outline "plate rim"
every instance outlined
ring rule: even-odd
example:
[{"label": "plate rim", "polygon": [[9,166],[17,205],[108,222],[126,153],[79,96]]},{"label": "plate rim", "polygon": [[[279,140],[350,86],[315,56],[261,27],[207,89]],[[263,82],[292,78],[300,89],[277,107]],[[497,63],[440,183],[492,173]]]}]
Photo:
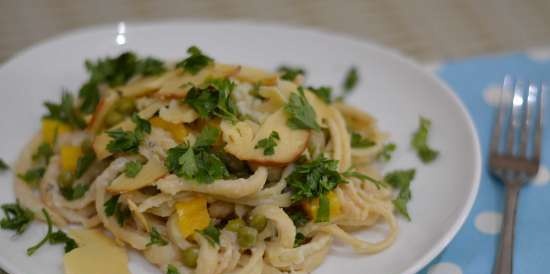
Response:
[{"label": "plate rim", "polygon": [[[381,54],[386,55],[420,72],[439,85],[442,90],[458,107],[461,115],[467,123],[468,133],[474,144],[474,157],[473,184],[468,194],[467,199],[458,216],[451,226],[435,244],[422,256],[411,265],[406,268],[402,274],[412,274],[416,273],[433,261],[456,236],[465,223],[472,210],[480,188],[482,167],[482,157],[481,146],[478,132],[472,117],[462,101],[449,85],[440,78],[431,70],[395,49],[384,46],[368,38],[362,38],[346,33],[323,29],[313,26],[298,25],[289,23],[246,19],[222,19],[188,18],[186,19],[146,20],[124,20],[114,21],[71,29],[37,41],[32,44],[21,49],[10,56],[0,64],[0,74],[7,67],[14,63],[20,58],[40,48],[59,41],[90,33],[103,31],[114,28],[119,23],[123,21],[127,28],[154,27],[181,26],[188,27],[194,25],[220,25],[236,27],[270,28],[282,31],[290,30],[310,33],[360,45]],[[0,265],[11,272],[17,268],[0,255]],[[445,60],[438,60],[437,63]]]}]

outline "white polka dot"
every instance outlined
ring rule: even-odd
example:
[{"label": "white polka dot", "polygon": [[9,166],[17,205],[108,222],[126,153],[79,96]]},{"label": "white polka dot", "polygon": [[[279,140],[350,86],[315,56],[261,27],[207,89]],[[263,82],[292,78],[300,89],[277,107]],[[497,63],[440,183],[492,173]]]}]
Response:
[{"label": "white polka dot", "polygon": [[[500,85],[492,84],[485,89],[483,93],[483,96],[486,103],[492,106],[497,106],[500,102],[501,91],[502,87]],[[511,92],[507,91],[508,92],[504,92],[504,99],[506,103],[512,99]]]},{"label": "white polka dot", "polygon": [[475,227],[482,233],[494,235],[499,233],[501,228],[502,218],[502,214],[498,212],[483,212],[479,214],[478,215],[475,220]]},{"label": "white polka dot", "polygon": [[534,61],[542,61],[549,60],[550,58],[550,49],[548,48],[542,48],[538,49],[535,49],[527,51],[527,55],[529,58],[530,59]]},{"label": "white polka dot", "polygon": [[453,263],[444,262],[442,263],[438,263],[430,267],[428,271],[428,274],[461,274],[463,273],[460,267],[457,265]]},{"label": "white polka dot", "polygon": [[548,168],[542,165],[541,165],[538,172],[536,176],[533,180],[533,184],[536,185],[540,186],[549,184],[550,182],[550,172]]}]

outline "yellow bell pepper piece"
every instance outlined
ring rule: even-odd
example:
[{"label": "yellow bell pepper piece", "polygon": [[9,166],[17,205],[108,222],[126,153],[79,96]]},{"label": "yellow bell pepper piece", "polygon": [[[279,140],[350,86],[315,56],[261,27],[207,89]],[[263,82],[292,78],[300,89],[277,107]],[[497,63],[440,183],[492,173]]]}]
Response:
[{"label": "yellow bell pepper piece", "polygon": [[[341,204],[336,194],[332,191],[327,194],[327,197],[329,201],[330,213],[330,217],[331,219],[341,214]],[[320,199],[317,198],[307,201],[302,204],[304,209],[308,215],[312,220],[315,220],[319,206],[319,200]]]},{"label": "yellow bell pepper piece", "polygon": [[175,205],[178,223],[179,230],[183,237],[187,237],[193,234],[196,230],[200,230],[206,228],[210,222],[210,218],[207,207],[207,198],[198,196],[200,197],[195,197],[189,200],[178,202]]},{"label": "yellow bell pepper piece", "polygon": [[64,123],[57,120],[47,118],[42,120],[42,136],[43,142],[45,142],[49,144],[53,144],[53,143],[57,136],[68,132],[72,129],[68,125]]},{"label": "yellow bell pepper piece", "polygon": [[60,151],[61,163],[61,167],[63,171],[65,171],[74,172],[76,169],[78,160],[82,154],[82,150],[81,150],[80,146],[76,146],[66,145],[67,146],[62,146]]},{"label": "yellow bell pepper piece", "polygon": [[166,121],[159,117],[154,117],[150,119],[150,121],[151,125],[165,130],[169,132],[176,141],[180,142],[184,142],[188,134],[188,132],[186,128],[183,124],[179,124],[173,123]]}]

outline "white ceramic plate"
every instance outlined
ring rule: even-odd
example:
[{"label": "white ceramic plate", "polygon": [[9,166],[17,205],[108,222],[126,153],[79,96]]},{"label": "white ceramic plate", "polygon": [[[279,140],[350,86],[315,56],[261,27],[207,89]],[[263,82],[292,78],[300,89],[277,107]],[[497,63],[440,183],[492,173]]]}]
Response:
[{"label": "white ceramic plate", "polygon": [[[334,247],[326,261],[315,273],[337,273],[408,274],[417,272],[439,253],[450,241],[460,228],[470,210],[478,189],[480,170],[480,152],[475,129],[464,107],[450,89],[435,77],[411,61],[392,52],[366,42],[331,34],[285,26],[262,25],[257,23],[231,22],[204,23],[198,22],[164,22],[141,24],[115,24],[78,31],[47,41],[24,51],[5,63],[0,69],[0,127],[2,134],[0,156],[12,164],[26,141],[39,127],[39,119],[45,111],[41,103],[46,100],[58,100],[61,89],[77,90],[86,77],[83,62],[86,58],[98,58],[119,53],[124,50],[134,50],[141,54],[150,54],[168,59],[179,59],[186,55],[185,50],[194,43],[215,59],[228,63],[238,63],[273,69],[282,63],[306,67],[308,84],[339,86],[346,71],[353,64],[359,68],[361,80],[357,90],[347,101],[375,115],[381,128],[390,133],[399,148],[387,169],[417,167],[417,176],[412,185],[413,198],[409,205],[412,223],[399,218],[400,233],[394,245],[379,254],[371,255],[356,255],[341,246]],[[0,265],[12,274],[57,274],[62,272],[62,247],[46,246],[30,258],[25,255],[25,249],[40,239],[46,230],[44,225],[34,224],[22,237],[14,238],[11,231],[0,231]],[[441,151],[440,159],[429,165],[421,164],[409,147],[411,133],[417,128],[419,114],[432,119],[433,127],[429,142]],[[131,254],[131,270],[133,274],[160,273],[136,254]],[[1,176],[0,203],[13,201],[11,173]]]}]

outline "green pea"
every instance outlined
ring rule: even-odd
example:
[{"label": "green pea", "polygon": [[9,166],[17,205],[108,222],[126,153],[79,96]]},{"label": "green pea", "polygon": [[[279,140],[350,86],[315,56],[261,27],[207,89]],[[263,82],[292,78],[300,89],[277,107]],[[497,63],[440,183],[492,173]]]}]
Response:
[{"label": "green pea", "polygon": [[111,127],[123,121],[124,119],[124,115],[114,110],[109,110],[105,116],[105,124],[107,127]]},{"label": "green pea", "polygon": [[249,221],[249,225],[254,228],[259,232],[263,231],[264,230],[267,224],[267,219],[265,216],[259,215],[253,215],[255,216],[251,216]]},{"label": "green pea", "polygon": [[184,249],[181,254],[182,256],[182,263],[186,266],[191,268],[195,268],[197,265],[198,253],[198,249],[194,247],[191,247]]},{"label": "green pea", "polygon": [[71,187],[75,179],[74,175],[72,172],[68,171],[64,171],[60,173],[58,177],[58,185],[61,187],[59,188]]},{"label": "green pea", "polygon": [[117,103],[116,108],[120,113],[125,114],[130,114],[134,112],[136,108],[135,102],[134,99],[126,97],[123,97],[119,99]]},{"label": "green pea", "polygon": [[241,248],[249,248],[255,245],[257,236],[258,233],[256,229],[247,226],[243,226],[238,229],[237,236],[237,240]]},{"label": "green pea", "polygon": [[225,227],[228,230],[233,232],[237,232],[239,228],[246,225],[244,221],[243,220],[239,218],[236,218],[229,221],[228,222]]}]

